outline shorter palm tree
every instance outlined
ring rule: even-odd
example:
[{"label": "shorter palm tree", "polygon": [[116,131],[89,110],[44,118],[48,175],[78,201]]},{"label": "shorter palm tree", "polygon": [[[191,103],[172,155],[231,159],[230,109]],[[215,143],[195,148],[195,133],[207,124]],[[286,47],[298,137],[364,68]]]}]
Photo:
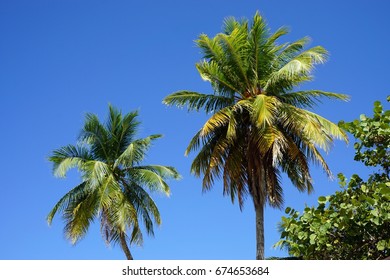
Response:
[{"label": "shorter palm tree", "polygon": [[65,221],[65,235],[74,244],[85,236],[92,221],[96,219],[100,220],[102,234],[107,243],[119,244],[129,260],[133,259],[128,245],[143,243],[143,236],[141,230],[141,224],[143,224],[148,234],[154,235],[154,222],[161,225],[161,219],[159,211],[149,192],[158,191],[169,196],[170,190],[166,180],[171,178],[178,179],[181,177],[174,167],[159,165],[141,165],[153,141],[162,135],[153,135],[140,139],[134,139],[140,122],[135,119],[139,115],[136,111],[123,115],[116,109],[110,105],[107,123],[101,123],[95,114],[87,114],[84,126],[80,134],[76,145],[68,145],[53,151],[49,159],[53,164],[53,171],[55,176],[64,177],[70,169],[77,168],[81,175],[81,182],[61,198],[47,216],[49,226],[57,212],[62,212],[62,216]]}]

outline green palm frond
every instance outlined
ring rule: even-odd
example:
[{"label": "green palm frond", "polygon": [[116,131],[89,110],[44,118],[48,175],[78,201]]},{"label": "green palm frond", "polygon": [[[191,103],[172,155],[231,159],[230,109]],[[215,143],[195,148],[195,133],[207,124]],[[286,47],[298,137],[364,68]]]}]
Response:
[{"label": "green palm frond", "polygon": [[330,179],[334,178],[333,177],[333,175],[330,169],[325,160],[321,154],[315,146],[311,143],[309,143],[307,149],[308,158],[314,163],[317,164],[319,164],[322,168],[327,174]]},{"label": "green palm frond", "polygon": [[81,142],[84,142],[90,144],[98,144],[102,145],[106,142],[108,138],[108,134],[106,129],[95,114],[87,113],[85,119],[85,123],[83,129],[82,129],[78,138]]},{"label": "green palm frond", "polygon": [[343,101],[349,101],[349,96],[344,94],[340,94],[329,92],[322,91],[318,90],[308,90],[306,91],[300,91],[288,93],[278,96],[285,103],[290,104],[297,107],[308,108],[312,108],[320,102],[322,97],[333,99],[337,99]]},{"label": "green palm frond", "polygon": [[222,47],[218,42],[218,38],[217,37],[213,38],[209,38],[206,34],[201,34],[197,40],[195,42],[200,49],[202,50],[203,56],[206,59],[210,59],[218,61],[222,61],[224,58],[224,51]]},{"label": "green palm frond", "polygon": [[[221,66],[218,62],[212,61],[202,61],[198,63],[197,62],[196,67],[201,76],[204,81],[209,81],[215,90],[218,96],[226,96],[230,102],[230,105],[235,93],[241,96],[244,94],[242,89],[244,85],[233,71],[229,71],[229,69],[225,66]],[[220,70],[223,69],[223,71]]]},{"label": "green palm frond", "polygon": [[335,124],[318,115],[304,109],[284,103],[279,110],[282,112],[279,119],[284,127],[290,132],[300,136],[302,140],[313,143],[322,149],[327,152],[333,144],[333,138],[348,141],[345,132]]},{"label": "green palm frond", "polygon": [[247,60],[247,56],[248,50],[247,39],[248,35],[247,32],[247,28],[245,25],[234,29],[230,35],[223,34],[219,34],[218,37],[220,44],[224,50],[226,62],[231,68],[235,69],[234,73],[237,75],[237,82],[241,84],[240,88],[245,88],[249,86],[249,81],[247,75],[247,67],[248,69]]},{"label": "green palm frond", "polygon": [[292,58],[286,60],[282,55],[279,60],[274,64],[278,66],[277,70],[270,73],[265,83],[264,90],[270,93],[276,94],[292,90],[296,86],[304,82],[312,80],[311,73],[314,68],[315,64],[325,63],[327,56],[327,52],[322,46],[317,46],[310,49],[304,51]]},{"label": "green palm frond", "polygon": [[94,220],[98,213],[98,209],[96,206],[97,190],[88,193],[84,196],[76,197],[76,199],[72,200],[69,204],[63,211],[63,218],[66,223],[64,229],[65,236],[74,244],[84,237],[88,230],[89,226]]},{"label": "green palm frond", "polygon": [[129,185],[125,185],[124,195],[128,203],[134,205],[138,216],[142,217],[146,230],[149,235],[154,235],[153,221],[157,223],[157,225],[161,225],[161,218],[160,213],[154,201],[150,196],[143,188],[135,184]]},{"label": "green palm frond", "polygon": [[304,37],[298,40],[297,40],[292,43],[287,43],[283,45],[281,49],[276,58],[276,62],[277,61],[281,63],[285,63],[297,56],[310,42],[310,38],[308,37]]},{"label": "green palm frond", "polygon": [[[134,199],[130,201],[123,191],[118,198],[114,202],[113,200],[112,210],[108,211],[109,215],[108,217],[113,229],[117,230],[119,232],[125,232],[129,229],[139,227],[139,223],[138,219],[139,215],[137,209],[140,205],[134,203]],[[149,224],[146,226],[150,226]]]},{"label": "green palm frond", "polygon": [[83,172],[82,177],[85,180],[89,181],[89,185],[90,184],[94,186],[98,186],[102,184],[108,176],[110,176],[112,172],[110,166],[104,162],[95,160],[90,160],[86,162],[78,169]]},{"label": "green palm frond", "polygon": [[[279,49],[277,44],[276,43],[277,40],[281,37],[288,34],[289,32],[289,28],[284,26],[279,28],[274,32],[275,33],[269,35],[268,38],[266,37],[268,33],[269,32],[265,33],[262,37],[264,41],[265,39],[265,45],[274,47],[278,47],[276,48]],[[266,29],[266,24],[265,27]]]},{"label": "green palm frond", "polygon": [[280,103],[278,99],[272,96],[269,96],[261,94],[255,97],[252,103],[253,108],[251,113],[252,121],[256,126],[261,127],[269,126],[273,124],[274,120],[277,115],[277,111]]},{"label": "green palm frond", "polygon": [[159,134],[155,134],[141,139],[137,139],[130,143],[122,153],[122,154],[118,155],[115,161],[114,166],[115,167],[122,165],[126,168],[142,162],[143,161],[146,154],[150,148],[152,143],[154,140],[162,137],[163,136]]},{"label": "green palm frond", "polygon": [[60,199],[49,213],[46,218],[49,225],[51,225],[54,217],[58,211],[61,212],[65,209],[68,208],[69,204],[74,202],[75,201],[80,199],[80,197],[85,197],[88,193],[90,191],[88,187],[87,182],[82,182],[81,184],[75,187],[66,194]]},{"label": "green palm frond", "polygon": [[145,167],[146,166],[137,166],[139,167],[134,167],[126,172],[132,179],[135,182],[139,184],[147,186],[149,190],[154,191],[159,191],[169,196],[170,192],[170,189],[168,185],[165,181],[163,177],[158,174],[155,169],[149,166]]},{"label": "green palm frond", "polygon": [[[191,166],[191,171],[194,175],[199,177],[202,173],[203,175],[209,167],[211,160],[212,154],[215,147],[218,142],[219,138],[214,136],[216,134],[224,133],[222,132],[217,131],[213,133],[213,134],[206,137],[200,137],[200,139],[198,139],[202,141],[202,146],[199,152],[196,157],[195,157]],[[188,152],[190,151],[192,147],[188,146],[187,151]]]},{"label": "green palm frond", "polygon": [[167,96],[162,102],[167,105],[174,105],[178,107],[182,107],[187,106],[189,111],[194,110],[199,111],[197,110],[204,109],[208,113],[219,110],[233,103],[233,99],[228,97],[222,96],[201,94],[201,93],[186,91],[180,91]]},{"label": "green palm frond", "polygon": [[111,150],[111,156],[115,159],[133,142],[136,131],[140,123],[135,119],[138,115],[138,111],[131,112],[123,116],[120,111],[111,106],[109,107],[110,113],[106,125],[109,136],[109,141],[112,146],[117,148]]},{"label": "green palm frond", "polygon": [[240,143],[240,138],[236,138],[237,141],[235,145],[232,146],[228,153],[224,162],[223,173],[222,180],[223,178],[223,191],[224,195],[229,195],[231,198],[233,204],[236,198],[241,209],[243,208],[244,202],[248,194],[247,188],[248,180],[246,173],[242,171],[245,166],[246,160],[245,156],[244,147],[243,143]]},{"label": "green palm frond", "polygon": [[53,164],[53,172],[55,176],[60,177],[65,177],[67,172],[71,169],[76,167],[81,168],[85,162],[89,161],[92,157],[89,151],[85,146],[79,145],[73,146],[75,145],[68,145],[58,149],[54,150],[52,156],[49,157],[49,159]]},{"label": "green palm frond", "polygon": [[348,143],[348,137],[345,131],[336,124],[319,115],[309,111],[306,111],[306,113],[317,120],[321,126],[322,131],[327,134],[331,136],[332,139],[337,139],[342,140]]},{"label": "green palm frond", "polygon": [[[219,139],[210,143],[211,145],[208,147],[205,145],[203,146],[209,148],[206,150],[201,150],[198,154],[196,158],[195,158],[191,167],[193,169],[197,164],[198,166],[200,161],[204,161],[204,156],[208,157],[207,162],[210,164],[204,165],[200,165],[199,167],[203,168],[202,173],[204,174],[203,179],[203,190],[209,190],[213,186],[216,179],[220,179],[223,173],[223,167],[226,160],[226,156],[228,155],[229,149],[229,141],[223,137],[219,137]],[[196,174],[193,170],[191,171]],[[198,168],[197,166],[195,170]]]},{"label": "green palm frond", "polygon": [[190,141],[190,142],[187,147],[184,154],[186,156],[188,156],[189,153],[198,149],[199,149],[202,144],[204,137],[201,137],[202,129],[200,129],[194,136]]},{"label": "green palm frond", "polygon": [[238,21],[233,17],[227,17],[224,19],[223,26],[223,34],[229,35],[237,29],[244,25],[247,25],[248,23],[249,22],[245,19]]},{"label": "green palm frond", "polygon": [[200,135],[202,137],[204,137],[216,130],[216,129],[227,125],[229,122],[231,118],[231,113],[232,113],[229,107],[226,107],[221,110],[213,114],[206,122],[202,128]]},{"label": "green palm frond", "polygon": [[137,168],[143,169],[147,169],[152,171],[165,180],[165,179],[169,179],[171,178],[175,179],[179,179],[182,177],[181,176],[174,167],[169,166],[157,165],[148,165],[146,166],[138,166]]}]

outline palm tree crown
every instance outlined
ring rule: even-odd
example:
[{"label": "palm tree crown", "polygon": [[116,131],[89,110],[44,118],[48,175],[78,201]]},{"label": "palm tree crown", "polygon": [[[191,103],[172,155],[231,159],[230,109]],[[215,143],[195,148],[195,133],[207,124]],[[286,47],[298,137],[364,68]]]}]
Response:
[{"label": "palm tree crown", "polygon": [[330,171],[319,150],[328,151],[335,138],[346,140],[346,134],[334,123],[310,111],[320,98],[324,97],[347,100],[346,95],[316,90],[296,90],[297,86],[312,79],[312,71],[315,65],[326,61],[327,53],[323,47],[318,46],[306,49],[309,39],[305,37],[292,43],[278,44],[277,40],[289,31],[284,27],[271,34],[264,19],[257,12],[251,24],[246,20],[238,21],[233,18],[225,19],[224,31],[211,38],[204,34],[200,35],[196,42],[203,54],[203,60],[195,65],[203,79],[210,82],[214,91],[213,95],[189,91],[180,91],[167,96],[163,102],[168,105],[187,106],[188,110],[202,110],[212,115],[189,143],[186,154],[195,150],[200,150],[192,163],[191,170],[197,176],[203,175],[203,189],[210,189],[216,179],[222,179],[224,194],[228,195],[242,207],[247,195],[252,197],[255,208],[258,243],[257,258],[263,260],[263,208],[266,203],[274,207],[281,207],[283,202],[280,174],[284,171],[295,186],[301,191],[312,191],[313,187],[309,167],[310,162],[318,164],[330,175]]},{"label": "palm tree crown", "polygon": [[153,135],[140,139],[135,138],[139,123],[136,119],[138,112],[133,112],[123,115],[115,107],[109,106],[109,115],[106,123],[101,123],[95,114],[87,114],[84,126],[80,134],[76,145],[68,145],[53,151],[49,159],[53,164],[53,173],[59,177],[64,177],[69,169],[76,168],[81,172],[81,183],[63,196],[49,213],[47,219],[50,225],[56,213],[60,211],[66,224],[64,230],[67,238],[74,244],[85,235],[91,222],[95,219],[100,220],[102,234],[107,243],[119,243],[127,258],[132,259],[128,244],[142,244],[143,238],[140,225],[143,224],[148,234],[154,235],[153,226],[154,222],[161,224],[161,218],[157,206],[147,191],[158,191],[168,195],[170,191],[169,187],[165,180],[171,178],[179,179],[180,175],[173,167],[158,165],[141,165],[144,158],[153,141],[162,135]]}]

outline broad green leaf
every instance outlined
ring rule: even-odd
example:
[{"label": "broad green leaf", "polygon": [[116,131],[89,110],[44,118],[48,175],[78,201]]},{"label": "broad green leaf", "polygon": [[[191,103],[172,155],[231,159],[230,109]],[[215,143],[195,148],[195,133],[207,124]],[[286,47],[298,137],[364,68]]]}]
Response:
[{"label": "broad green leaf", "polygon": [[321,196],[318,198],[318,202],[321,204],[323,204],[327,202],[327,198],[325,196]]}]

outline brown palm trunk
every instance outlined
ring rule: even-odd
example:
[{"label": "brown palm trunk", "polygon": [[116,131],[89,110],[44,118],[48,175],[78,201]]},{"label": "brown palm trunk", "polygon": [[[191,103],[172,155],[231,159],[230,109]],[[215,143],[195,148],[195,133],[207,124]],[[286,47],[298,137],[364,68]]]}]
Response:
[{"label": "brown palm trunk", "polygon": [[126,239],[124,235],[120,235],[120,239],[121,247],[125,254],[127,258],[127,260],[133,260],[133,257],[127,244]]},{"label": "brown palm trunk", "polygon": [[248,131],[248,148],[247,153],[248,157],[247,168],[247,174],[249,191],[252,197],[254,205],[255,213],[256,235],[256,260],[264,260],[264,214],[266,191],[266,173],[264,167],[264,160],[261,156],[261,153],[259,153],[257,143],[252,141],[250,135],[250,131]]},{"label": "brown palm trunk", "polygon": [[264,206],[257,203],[255,203],[255,210],[256,230],[256,259],[259,260],[264,260]]}]

